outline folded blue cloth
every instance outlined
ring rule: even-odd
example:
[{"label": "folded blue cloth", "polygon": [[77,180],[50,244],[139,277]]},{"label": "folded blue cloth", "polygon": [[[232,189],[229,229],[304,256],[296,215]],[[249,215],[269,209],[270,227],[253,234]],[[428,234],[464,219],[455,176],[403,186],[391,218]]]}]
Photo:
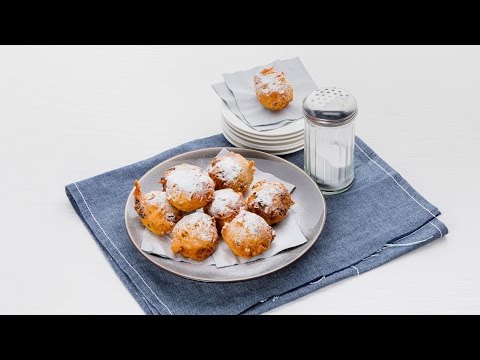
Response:
[{"label": "folded blue cloth", "polygon": [[[182,278],[159,268],[144,258],[130,241],[124,223],[124,207],[134,180],[139,178],[152,167],[173,156],[189,151],[203,148],[232,146],[221,134],[193,141],[161,153],[149,159],[66,186],[66,193],[76,211],[103,251],[110,264],[145,312],[149,314],[259,314],[284,304],[344,278],[361,274],[447,234],[447,227],[438,220],[439,210],[425,199],[361,140],[356,137],[355,166],[355,181],[350,190],[342,194],[326,197],[327,217],[325,226],[317,242],[303,257],[285,268],[267,276],[249,281],[233,283],[204,283]],[[283,157],[303,169],[303,150]]]}]

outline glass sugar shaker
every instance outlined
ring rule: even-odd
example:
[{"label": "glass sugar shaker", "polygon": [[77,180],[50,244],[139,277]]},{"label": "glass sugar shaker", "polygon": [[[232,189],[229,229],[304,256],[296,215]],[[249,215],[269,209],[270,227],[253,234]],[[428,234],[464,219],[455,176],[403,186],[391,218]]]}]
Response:
[{"label": "glass sugar shaker", "polygon": [[316,182],[324,194],[336,194],[348,190],[353,183],[354,175],[354,156],[355,138],[354,121],[357,114],[357,104],[355,98],[345,90],[333,87],[323,87],[315,90],[303,100],[303,112],[305,120],[305,134],[304,163],[306,173]]}]

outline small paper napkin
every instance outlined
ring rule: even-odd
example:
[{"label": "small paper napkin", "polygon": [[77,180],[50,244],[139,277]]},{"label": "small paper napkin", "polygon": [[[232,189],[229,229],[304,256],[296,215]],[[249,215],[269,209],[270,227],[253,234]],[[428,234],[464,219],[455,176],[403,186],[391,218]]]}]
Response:
[{"label": "small paper napkin", "polygon": [[[173,253],[170,248],[172,238],[168,235],[160,236],[154,234],[146,229],[144,230],[141,249],[146,252],[179,261],[195,264],[214,265],[218,268],[246,263],[273,256],[282,251],[303,244],[307,241],[294,218],[294,205],[288,216],[280,223],[273,226],[276,236],[269,249],[265,252],[255,257],[248,259],[235,256],[228,246],[219,235],[219,244],[213,255],[203,261],[194,261]],[[272,174],[263,172],[256,168],[253,184],[261,180],[276,181],[282,182],[291,193],[294,190],[295,186],[280,179]],[[226,154],[229,150],[223,149],[218,155],[220,156]],[[246,195],[247,197],[253,186],[251,186]]]},{"label": "small paper napkin", "polygon": [[220,83],[214,84],[212,86],[219,96],[225,103],[231,112],[239,118],[243,123],[257,131],[265,131],[277,129],[294,121],[299,121],[299,119],[295,120],[288,119],[272,124],[253,126],[248,122],[238,108],[237,103],[233,94],[224,81]]},{"label": "small paper napkin", "polygon": [[[308,73],[300,59],[296,58],[284,60],[277,60],[266,65],[253,68],[249,70],[223,74],[225,82],[211,85],[223,101],[224,100],[232,112],[248,125],[259,131],[271,130],[285,125],[302,117],[302,102],[306,96],[316,89],[316,85]],[[284,72],[287,79],[293,86],[293,100],[287,107],[280,111],[274,112],[267,109],[259,102],[254,89],[254,75],[267,66],[274,66],[276,70]]]}]

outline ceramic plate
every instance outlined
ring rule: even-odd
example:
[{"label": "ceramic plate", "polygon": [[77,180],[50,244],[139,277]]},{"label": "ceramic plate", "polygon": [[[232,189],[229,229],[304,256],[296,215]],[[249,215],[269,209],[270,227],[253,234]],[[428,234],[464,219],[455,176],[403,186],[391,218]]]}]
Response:
[{"label": "ceramic plate", "polygon": [[257,146],[253,145],[247,144],[236,137],[235,136],[231,136],[231,134],[224,129],[223,130],[223,134],[228,141],[239,148],[258,150],[263,150],[273,155],[284,155],[292,153],[303,149],[304,145],[303,141],[298,147],[279,150],[278,151],[269,149],[270,150],[259,149]]},{"label": "ceramic plate", "polygon": [[[160,267],[159,271],[165,270],[186,278],[207,282],[231,282],[247,280],[267,275],[279,270],[295,261],[308,251],[315,242],[323,229],[326,215],[326,210],[324,198],[317,185],[303,170],[287,161],[273,155],[253,150],[234,148],[226,148],[242,155],[247,159],[255,161],[255,166],[262,171],[271,173],[283,180],[296,185],[296,189],[292,192],[292,196],[296,203],[292,208],[290,216],[294,216],[307,240],[306,243],[295,248],[286,250],[272,257],[249,263],[217,269],[214,265],[201,265],[175,261],[146,253],[141,250],[141,242],[144,229],[134,209],[133,186],[125,207],[125,221],[127,230],[131,240],[136,248],[149,260]],[[159,188],[158,182],[166,169],[184,162],[205,168],[216,155],[220,152],[221,148],[209,148],[190,152],[179,155],[159,164],[146,173],[140,180],[143,192],[148,192]]]},{"label": "ceramic plate", "polygon": [[277,139],[284,138],[291,138],[303,133],[304,129],[304,120],[302,119],[297,120],[287,125],[281,127],[277,129],[265,131],[257,131],[251,128],[245,124],[230,110],[226,104],[222,100],[221,107],[221,112],[223,120],[227,122],[231,126],[235,128],[239,131],[251,136],[261,138],[273,138]]},{"label": "ceramic plate", "polygon": [[274,146],[284,146],[286,147],[300,142],[304,142],[304,134],[302,133],[294,137],[287,139],[282,139],[276,140],[269,138],[260,139],[240,132],[230,126],[227,122],[223,121],[222,124],[223,127],[228,129],[231,133],[235,134],[239,138],[244,139],[251,143],[256,144]]},{"label": "ceramic plate", "polygon": [[253,142],[248,139],[243,138],[234,133],[223,123],[222,127],[224,135],[226,134],[228,137],[234,140],[241,145],[244,145],[239,147],[242,147],[263,151],[270,153],[276,153],[278,156],[278,153],[287,154],[295,151],[299,148],[303,148],[304,144],[304,140],[303,137],[298,141],[287,144],[283,144],[279,145],[266,143],[259,143]]}]

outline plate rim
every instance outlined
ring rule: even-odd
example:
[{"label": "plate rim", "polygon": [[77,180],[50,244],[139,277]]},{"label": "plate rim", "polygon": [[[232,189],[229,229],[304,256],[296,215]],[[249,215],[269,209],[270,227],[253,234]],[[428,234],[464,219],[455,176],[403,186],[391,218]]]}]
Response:
[{"label": "plate rim", "polygon": [[260,139],[252,137],[242,133],[238,132],[234,129],[226,122],[222,120],[222,127],[226,127],[230,131],[240,138],[247,140],[252,143],[260,144],[264,144],[270,146],[287,146],[292,144],[299,143],[304,141],[304,135],[303,133],[294,138],[277,140],[274,141],[270,139]]},{"label": "plate rim", "polygon": [[[260,141],[289,141],[293,139],[300,138],[304,136],[304,131],[300,131],[287,136],[281,136],[276,137],[270,136],[263,136],[256,133],[249,133],[242,130],[237,127],[235,127],[232,123],[227,120],[225,116],[222,116],[221,121],[224,124],[228,125],[228,126],[244,136],[248,136],[249,138],[253,138]],[[263,132],[259,132],[260,134]]]},{"label": "plate rim", "polygon": [[[256,131],[250,128],[239,119],[228,107],[223,101],[221,104],[221,112],[222,114],[228,122],[232,126],[245,133],[251,135],[255,135],[260,136],[256,133],[261,133],[264,137],[275,138],[289,137],[293,136],[297,134],[303,134],[304,130],[304,126],[299,126],[299,129],[292,132],[289,132],[277,134],[268,134],[268,131],[261,132]],[[281,129],[285,130],[285,127],[291,125],[296,124],[300,124],[296,121],[302,122],[302,118],[300,118],[295,120],[290,124],[281,127],[273,130],[268,130],[273,131]],[[246,128],[242,129],[233,124],[232,121],[240,122],[241,126]],[[233,118],[235,120],[228,121]]]},{"label": "plate rim", "polygon": [[264,152],[275,151],[273,152],[289,151],[296,148],[304,146],[304,142],[302,138],[300,141],[293,142],[287,145],[263,144],[257,144],[253,143],[246,139],[242,138],[236,134],[232,132],[232,130],[227,128],[226,125],[222,124],[222,129],[224,133],[226,132],[229,136],[235,139],[240,143],[244,143],[246,145],[251,146],[253,150],[264,151]]},{"label": "plate rim", "polygon": [[234,139],[226,132],[222,130],[222,132],[225,138],[232,144],[236,146],[236,148],[241,149],[264,152],[268,153],[272,155],[277,156],[287,155],[301,150],[305,148],[303,142],[300,146],[286,150],[277,151],[271,150],[259,150],[256,148],[250,145],[246,145],[241,142],[242,141],[237,141]]},{"label": "plate rim", "polygon": [[[196,281],[210,283],[229,283],[245,281],[255,279],[269,275],[278,271],[290,265],[305,255],[317,241],[324,228],[326,220],[327,212],[325,197],[312,178],[305,173],[304,174],[316,187],[322,199],[323,205],[323,212],[320,221],[320,225],[319,229],[315,235],[313,241],[309,244],[307,243],[302,245],[309,245],[302,253],[288,261],[280,267],[257,275],[232,279],[219,280],[217,279],[206,279],[199,277],[191,276],[182,274],[172,271],[151,259],[150,256],[155,256],[142,250],[135,242],[127,224],[127,215],[129,199],[133,196],[134,190],[133,185],[126,200],[124,210],[124,223],[129,239],[136,249],[149,261],[163,270],[180,277]],[[203,148],[185,152],[169,158],[159,163],[151,168],[140,177],[139,182],[148,175],[155,169],[168,161],[174,160],[187,154],[192,154],[205,151],[206,150],[219,150],[226,149],[230,151],[241,150],[245,150],[276,158],[281,161],[291,166],[295,167],[304,172],[300,167],[278,156],[265,152],[253,149],[247,149],[223,146],[225,147],[215,147]]]},{"label": "plate rim", "polygon": [[[250,146],[244,145],[232,139],[229,135],[224,132],[223,134],[227,140],[238,148],[248,150],[258,150],[255,148]],[[286,151],[278,151],[280,152],[272,151],[267,151],[272,155],[277,156],[281,156],[286,155],[302,150],[304,147],[303,145],[293,149]],[[262,152],[267,152],[266,150]],[[263,150],[259,150],[257,151],[261,151]]]}]

